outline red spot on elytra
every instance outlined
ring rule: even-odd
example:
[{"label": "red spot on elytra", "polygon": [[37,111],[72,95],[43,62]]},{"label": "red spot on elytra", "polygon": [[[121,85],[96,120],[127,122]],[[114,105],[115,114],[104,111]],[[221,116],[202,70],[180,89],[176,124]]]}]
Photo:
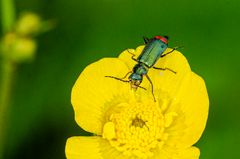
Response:
[{"label": "red spot on elytra", "polygon": [[160,40],[166,44],[168,44],[168,39],[164,37],[160,36],[156,36],[153,38]]}]

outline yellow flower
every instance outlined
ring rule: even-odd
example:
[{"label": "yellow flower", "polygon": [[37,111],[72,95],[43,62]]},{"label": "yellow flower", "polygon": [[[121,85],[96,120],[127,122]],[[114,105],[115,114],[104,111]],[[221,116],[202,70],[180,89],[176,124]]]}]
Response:
[{"label": "yellow flower", "polygon": [[1,42],[2,42],[1,44],[0,51],[4,57],[10,59],[11,61],[18,62],[23,62],[30,61],[34,58],[37,47],[37,45],[34,39],[26,37],[21,37],[14,33],[7,33],[3,38]]},{"label": "yellow flower", "polygon": [[16,32],[20,35],[25,36],[38,33],[39,32],[41,28],[42,22],[41,18],[37,14],[29,12],[30,13],[26,13],[21,16],[18,20],[16,26]]},{"label": "yellow flower", "polygon": [[[156,102],[153,100],[150,83],[144,78],[141,86],[147,88],[147,90],[138,88],[136,92],[130,89],[130,84],[119,81],[105,76],[122,77],[131,70],[136,62],[132,60],[128,51],[124,51],[118,58],[105,58],[93,63],[86,67],[77,80],[72,90],[71,100],[75,113],[75,119],[79,125],[85,130],[97,134],[94,136],[88,136],[72,137],[67,140],[65,152],[68,159],[168,159],[197,159],[200,154],[199,149],[193,146],[199,139],[205,127],[207,121],[209,101],[204,81],[199,76],[192,72],[186,59],[180,52],[176,51],[158,60],[155,67],[167,67],[177,72],[177,74],[167,71],[161,71],[151,68],[148,73],[153,83]],[[130,49],[128,50],[138,56],[141,52],[144,46],[140,46],[136,50]],[[171,49],[166,50],[168,53]]]}]

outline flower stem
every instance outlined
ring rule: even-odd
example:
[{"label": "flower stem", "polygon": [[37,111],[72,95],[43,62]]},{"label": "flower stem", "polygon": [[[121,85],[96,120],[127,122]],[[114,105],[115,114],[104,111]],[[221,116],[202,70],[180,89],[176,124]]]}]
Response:
[{"label": "flower stem", "polygon": [[8,60],[4,60],[2,61],[1,70],[1,81],[0,86],[1,84],[0,91],[0,159],[2,159],[3,158],[5,141],[7,125],[8,115],[9,103],[11,88],[12,81],[14,73],[14,67],[12,63]]},{"label": "flower stem", "polygon": [[[7,125],[6,123],[8,119],[9,100],[11,96],[11,88],[14,70],[14,66],[12,62],[9,58],[4,57],[3,53],[2,60],[0,64],[0,74],[1,72],[0,81],[0,159],[3,159],[4,157],[5,142]],[[1,9],[0,7],[2,18],[1,16],[2,22],[1,20],[2,25],[2,29],[3,35],[8,32],[12,31],[14,25],[15,19],[15,11],[14,0],[1,0]]]},{"label": "flower stem", "polygon": [[14,0],[1,0],[1,9],[2,21],[2,25],[3,33],[5,33],[11,31],[13,27],[15,20],[15,11]]}]

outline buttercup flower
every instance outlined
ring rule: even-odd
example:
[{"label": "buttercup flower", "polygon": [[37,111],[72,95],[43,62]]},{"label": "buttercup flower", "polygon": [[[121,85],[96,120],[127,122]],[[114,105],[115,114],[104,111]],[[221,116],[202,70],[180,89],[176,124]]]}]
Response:
[{"label": "buttercup flower", "polygon": [[[153,83],[156,102],[152,99],[151,86],[148,80],[144,78],[141,86],[148,90],[138,88],[136,92],[132,90],[129,83],[125,83],[105,76],[124,77],[127,72],[131,71],[136,62],[132,60],[130,52],[138,56],[141,52],[144,46],[140,46],[136,50],[130,49],[125,51],[117,58],[105,58],[93,63],[86,67],[77,80],[72,90],[71,100],[75,114],[75,119],[79,126],[85,130],[95,134],[95,136],[86,136],[72,137],[67,140],[65,152],[68,159],[195,159],[199,158],[200,153],[199,149],[193,146],[199,139],[206,125],[209,104],[207,92],[203,79],[191,71],[188,62],[180,52],[176,51],[164,57],[159,59],[155,66],[163,68],[170,68],[178,73],[175,74],[170,71],[162,71],[151,68],[148,73]],[[169,47],[166,52],[172,51]]]}]

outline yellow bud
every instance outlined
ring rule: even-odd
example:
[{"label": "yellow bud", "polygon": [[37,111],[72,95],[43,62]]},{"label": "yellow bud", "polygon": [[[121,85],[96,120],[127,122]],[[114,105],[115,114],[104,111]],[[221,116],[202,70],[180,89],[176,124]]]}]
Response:
[{"label": "yellow bud", "polygon": [[16,32],[21,35],[25,36],[31,34],[38,33],[40,31],[41,25],[41,18],[37,15],[33,13],[26,13],[22,15],[17,22],[16,28]]},{"label": "yellow bud", "polygon": [[12,47],[14,44],[17,38],[17,35],[14,33],[7,33],[3,38],[1,42],[1,52],[5,55],[3,56],[7,56],[4,54],[8,54],[6,53],[11,52]]},{"label": "yellow bud", "polygon": [[13,33],[7,33],[2,40],[1,44],[1,48],[2,56],[5,58],[7,58],[15,62],[23,62],[28,61],[33,59],[36,51],[36,43],[33,39],[29,38],[19,37],[15,34]]},{"label": "yellow bud", "polygon": [[12,57],[14,61],[18,62],[22,62],[31,60],[33,59],[35,55],[36,49],[37,46],[35,41],[29,38],[18,38],[13,47]]}]

